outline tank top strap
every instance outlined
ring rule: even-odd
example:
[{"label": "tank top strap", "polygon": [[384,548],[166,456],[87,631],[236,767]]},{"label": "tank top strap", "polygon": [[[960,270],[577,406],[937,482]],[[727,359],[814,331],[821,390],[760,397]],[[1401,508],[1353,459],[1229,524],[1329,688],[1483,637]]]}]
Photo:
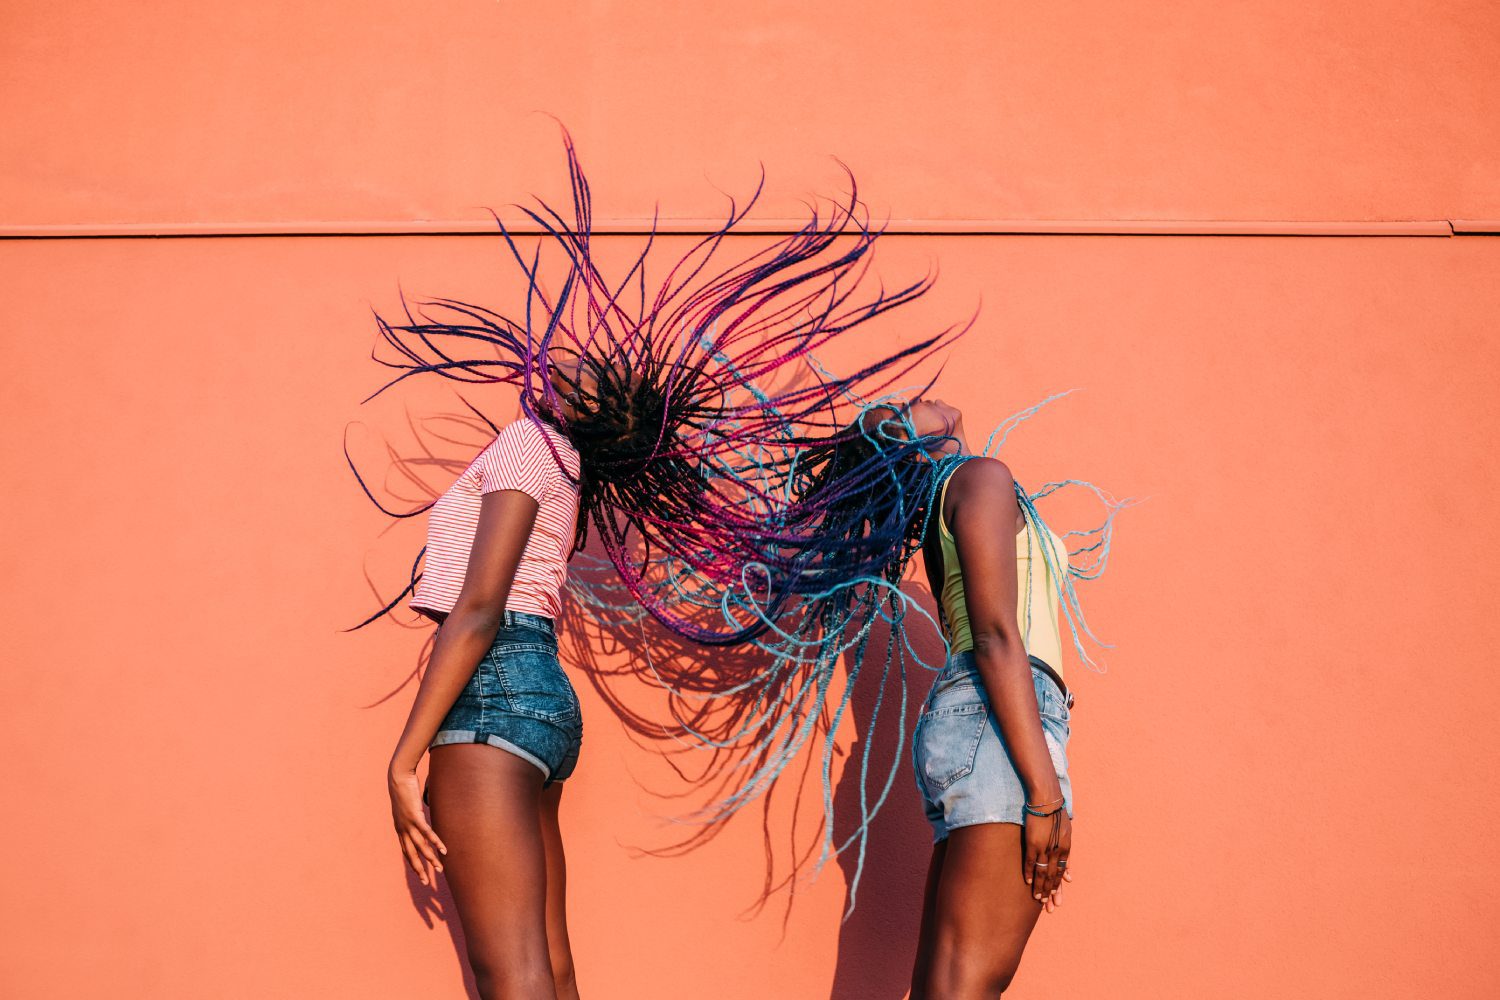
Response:
[{"label": "tank top strap", "polygon": [[979,456],[964,456],[952,462],[952,467],[942,474],[943,478],[942,484],[938,492],[937,505],[937,521],[941,536],[948,539],[952,539],[953,535],[946,522],[945,510],[946,498],[946,493],[954,474],[966,461]]},{"label": "tank top strap", "polygon": [[942,536],[953,537],[946,521],[945,509],[946,503],[946,492],[958,465],[955,465],[954,469],[950,470],[945,477],[943,484],[939,492],[937,513],[938,525]]}]

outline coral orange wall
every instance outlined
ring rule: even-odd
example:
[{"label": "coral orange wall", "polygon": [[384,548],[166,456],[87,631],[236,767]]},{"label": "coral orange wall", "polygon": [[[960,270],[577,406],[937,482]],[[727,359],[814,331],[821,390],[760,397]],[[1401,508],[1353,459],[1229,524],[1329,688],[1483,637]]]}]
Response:
[{"label": "coral orange wall", "polygon": [[[1061,912],[1043,919],[1013,991],[1016,997],[1491,997],[1500,986],[1493,943],[1500,910],[1495,743],[1498,538],[1494,518],[1500,243],[1491,239],[896,236],[883,243],[881,271],[894,279],[941,262],[938,289],[882,331],[879,347],[983,308],[944,372],[944,389],[976,430],[1055,390],[1082,387],[1018,431],[1007,457],[1027,482],[1078,474],[1149,501],[1123,514],[1111,573],[1085,592],[1097,628],[1117,645],[1102,677],[1068,664],[1079,692],[1074,741],[1078,877]],[[475,206],[561,190],[553,110],[575,131],[603,219],[637,219],[659,198],[676,219],[710,215],[767,162],[772,216],[839,178],[826,153],[849,160],[876,206],[900,218],[1478,219],[1499,217],[1495,12],[1481,5],[1309,4],[959,8],[593,4],[239,5],[196,23],[167,5],[14,4],[5,15],[0,227],[475,219]],[[492,297],[499,250],[485,238],[267,238],[0,240],[5,669],[0,672],[0,758],[11,767],[0,913],[0,995],[22,997],[463,997],[447,904],[402,874],[380,776],[403,715],[420,630],[338,631],[372,606],[364,569],[387,591],[421,526],[389,534],[345,472],[341,440],[366,458],[401,415],[355,405],[377,382],[369,308],[395,309],[397,293]],[[565,799],[575,946],[589,997],[900,998],[927,842],[906,771],[876,833],[855,918],[840,926],[847,872],[837,864],[753,914],[768,858],[753,817],[682,858],[642,854],[672,842],[676,784],[654,748],[631,741],[591,687],[580,683],[589,728],[583,764]],[[771,815],[775,872],[784,873],[791,802]]]},{"label": "coral orange wall", "polygon": [[708,182],[737,192],[754,179],[758,158],[783,181],[772,214],[792,213],[805,187],[839,180],[830,153],[854,166],[879,212],[914,219],[1111,218],[1395,219],[1499,217],[1500,7],[1472,0],[1261,0],[986,4],[770,0],[752,5],[709,0],[551,2],[476,0],[215,4],[210,18],[191,0],[156,0],[146,7],[91,0],[9,0],[0,26],[6,142],[0,149],[0,221],[18,224],[474,219],[479,206],[516,200],[534,189],[561,194],[553,124],[532,111],[555,113],[579,134],[592,168],[612,189],[599,218],[648,216],[659,200],[668,216],[714,216],[723,200]]}]

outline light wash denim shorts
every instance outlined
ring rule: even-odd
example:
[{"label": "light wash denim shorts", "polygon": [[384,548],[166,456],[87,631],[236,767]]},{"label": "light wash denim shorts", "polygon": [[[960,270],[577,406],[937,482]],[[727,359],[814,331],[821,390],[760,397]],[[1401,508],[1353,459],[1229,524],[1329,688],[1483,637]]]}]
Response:
[{"label": "light wash denim shorts", "polygon": [[[1025,789],[1006,746],[970,650],[952,654],[927,695],[913,738],[913,767],[927,818],[934,830],[934,842],[943,840],[953,828],[985,823],[1024,823]],[[1032,675],[1044,736],[1061,788],[1068,817],[1073,816],[1073,799],[1066,758],[1071,701],[1039,659],[1032,658]]]},{"label": "light wash denim shorts", "polygon": [[578,695],[558,660],[558,645],[551,618],[507,610],[494,641],[445,718],[430,746],[460,743],[487,743],[523,758],[541,770],[545,784],[562,781],[573,773],[581,749],[582,725]]}]

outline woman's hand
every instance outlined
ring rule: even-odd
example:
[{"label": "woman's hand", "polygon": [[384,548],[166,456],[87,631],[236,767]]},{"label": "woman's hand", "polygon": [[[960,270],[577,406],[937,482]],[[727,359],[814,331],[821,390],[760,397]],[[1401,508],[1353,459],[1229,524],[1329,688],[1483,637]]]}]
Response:
[{"label": "woman's hand", "polygon": [[394,826],[403,852],[409,864],[424,885],[435,885],[435,876],[430,875],[424,861],[437,871],[443,870],[438,854],[446,854],[446,848],[427,821],[422,802],[420,785],[415,770],[394,769],[388,772],[388,790],[390,794]]},{"label": "woman's hand", "polygon": [[1033,896],[1049,912],[1054,911],[1061,901],[1061,888],[1064,881],[1072,882],[1072,874],[1067,865],[1071,846],[1071,821],[1059,800],[1056,815],[1039,817],[1027,812],[1024,817],[1023,836],[1023,876],[1031,888]]}]

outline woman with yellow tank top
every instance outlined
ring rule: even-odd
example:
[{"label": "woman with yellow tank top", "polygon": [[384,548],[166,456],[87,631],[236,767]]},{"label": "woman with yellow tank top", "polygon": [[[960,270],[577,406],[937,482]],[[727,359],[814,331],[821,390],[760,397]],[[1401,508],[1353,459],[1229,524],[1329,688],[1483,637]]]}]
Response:
[{"label": "woman with yellow tank top", "polygon": [[943,439],[930,454],[941,477],[923,539],[924,562],[951,653],[927,697],[913,739],[913,767],[934,837],[911,993],[912,1000],[996,996],[1009,985],[1039,914],[1058,905],[1071,845],[1072,792],[1066,757],[1072,699],[1062,679],[1059,585],[1069,566],[1065,542],[1038,520],[1003,462],[969,453],[960,411],[937,399],[912,403],[906,413],[912,433]]}]

